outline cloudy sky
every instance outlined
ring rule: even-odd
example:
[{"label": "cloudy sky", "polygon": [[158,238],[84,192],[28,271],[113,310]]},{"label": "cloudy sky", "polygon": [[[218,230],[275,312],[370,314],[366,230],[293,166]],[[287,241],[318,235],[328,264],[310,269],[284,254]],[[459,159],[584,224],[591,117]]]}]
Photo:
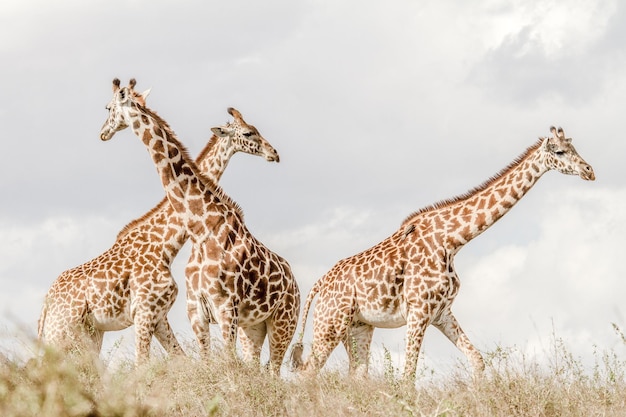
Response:
[{"label": "cloudy sky", "polygon": [[[453,310],[472,341],[485,353],[503,345],[540,359],[549,357],[555,336],[580,358],[593,360],[593,351],[612,350],[626,356],[626,349],[611,324],[626,328],[626,267],[622,259],[626,243],[626,188],[623,171],[626,143],[622,129],[626,102],[626,4],[617,0],[539,1],[293,1],[285,0],[213,2],[189,1],[60,1],[11,0],[0,3],[0,117],[3,151],[0,216],[1,350],[29,352],[26,339],[34,334],[45,292],[62,271],[87,261],[111,247],[120,228],[155,205],[164,196],[157,174],[143,145],[128,130],[106,144],[98,139],[113,78],[137,77],[139,90],[152,88],[148,105],[166,119],[193,155],[200,151],[210,136],[210,128],[230,120],[225,108],[235,106],[280,152],[281,162],[275,165],[247,155],[235,155],[222,180],[223,188],[244,208],[248,228],[269,247],[290,261],[303,293],[337,261],[372,246],[396,230],[407,215],[428,204],[466,192],[501,170],[554,125],[561,126],[596,173],[595,183],[550,171],[507,216],[464,248],[455,259],[462,286]],[[439,332],[429,329],[423,348],[422,364],[444,373],[464,358]],[[184,307],[184,264],[189,250],[185,247],[172,269],[182,291],[169,317],[180,339],[194,342]],[[374,357],[386,348],[401,367],[404,329],[375,332]],[[132,353],[132,331],[107,333],[111,355]],[[341,355],[335,355],[335,366],[342,366]]]}]

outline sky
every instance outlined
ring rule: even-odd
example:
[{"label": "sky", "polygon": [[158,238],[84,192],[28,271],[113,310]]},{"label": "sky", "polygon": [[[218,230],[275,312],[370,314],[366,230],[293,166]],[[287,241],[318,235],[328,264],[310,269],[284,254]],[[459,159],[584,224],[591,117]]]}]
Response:
[{"label": "sky", "polygon": [[[623,171],[626,142],[622,129],[626,98],[626,4],[617,0],[419,1],[310,1],[268,0],[263,2],[143,1],[10,0],[0,3],[0,120],[2,136],[0,227],[0,351],[29,356],[45,292],[62,271],[86,262],[108,249],[123,226],[152,208],[165,194],[144,145],[128,130],[105,144],[98,137],[111,95],[111,79],[136,77],[139,92],[152,87],[148,105],[167,121],[192,154],[197,155],[211,135],[210,128],[228,122],[227,107],[235,107],[280,152],[280,164],[241,154],[233,156],[220,184],[244,210],[247,227],[259,239],[290,262],[304,298],[312,284],[341,259],[367,249],[393,233],[408,215],[426,205],[464,193],[499,172],[554,125],[563,127],[582,157],[596,170],[595,183],[549,171],[505,217],[462,249],[455,262],[462,286],[452,309],[471,341],[485,354],[504,346],[538,361],[549,361],[556,338],[584,362],[593,363],[598,351],[613,351],[624,359],[626,347],[612,326],[626,330],[626,268],[621,258],[626,244],[626,187]],[[419,366],[443,375],[466,360],[436,329],[427,331]],[[184,266],[190,249],[186,246],[171,268],[181,291],[168,317],[180,340],[195,343],[184,307]],[[375,331],[372,356],[377,362],[387,350],[398,368],[403,366],[405,329]],[[106,334],[104,356],[133,355],[133,329]],[[345,358],[338,350],[328,365],[346,369]],[[312,340],[310,318],[305,343]]]}]

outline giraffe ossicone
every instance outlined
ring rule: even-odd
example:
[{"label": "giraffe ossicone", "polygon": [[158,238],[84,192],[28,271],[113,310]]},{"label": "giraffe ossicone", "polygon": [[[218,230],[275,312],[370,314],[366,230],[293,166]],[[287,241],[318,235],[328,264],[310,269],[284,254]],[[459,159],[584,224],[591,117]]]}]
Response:
[{"label": "giraffe ossicone", "polygon": [[[450,309],[460,287],[460,281],[454,267],[454,256],[464,245],[483,232],[511,209],[532,187],[545,172],[552,170],[593,181],[595,177],[592,167],[581,158],[561,128],[550,127],[552,136],[541,138],[498,174],[466,194],[425,207],[406,218],[398,230],[386,239],[367,250],[338,262],[314,284],[305,301],[299,335],[291,354],[292,367],[314,373],[323,367],[328,357],[340,342],[344,343],[350,362],[350,370],[360,374],[367,374],[370,348],[374,327],[393,328],[407,325],[404,376],[406,380],[414,381],[419,353],[426,328],[432,324],[465,354],[477,374],[485,368],[482,356],[469,340]],[[314,309],[313,340],[309,357],[303,362],[303,338],[309,310],[316,295],[318,299]]]},{"label": "giraffe ossicone", "polygon": [[123,88],[116,79],[113,84],[113,97],[108,106],[109,116],[101,129],[101,140],[108,140],[118,131],[130,127],[145,145],[154,162],[171,205],[182,219],[182,223],[192,242],[191,255],[186,268],[187,313],[203,354],[208,354],[210,346],[209,323],[217,323],[228,348],[234,350],[238,332],[242,343],[244,359],[258,359],[266,336],[269,343],[271,368],[277,373],[296,328],[300,305],[299,289],[287,261],[268,249],[249,232],[243,220],[242,211],[215,182],[203,175],[164,120],[135,99],[134,82]]},{"label": "giraffe ossicone", "polygon": [[[168,354],[183,354],[182,349],[166,317],[177,296],[178,288],[170,270],[171,264],[188,237],[181,218],[165,197],[158,205],[138,219],[132,221],[120,231],[113,246],[97,257],[77,267],[65,271],[55,280],[47,293],[38,326],[38,339],[44,344],[59,349],[71,349],[85,344],[96,352],[100,352],[104,332],[124,329],[135,325],[135,356],[137,362],[144,362],[149,356],[151,341],[153,334]],[[211,129],[214,134],[195,160],[201,172],[212,181],[218,182],[234,153],[241,152],[261,157],[269,161],[279,161],[279,154],[255,127],[245,122],[240,112],[231,107],[227,111],[235,120]],[[134,100],[144,107],[149,90],[139,93],[130,88]],[[114,82],[114,90],[120,86],[118,80]]]}]

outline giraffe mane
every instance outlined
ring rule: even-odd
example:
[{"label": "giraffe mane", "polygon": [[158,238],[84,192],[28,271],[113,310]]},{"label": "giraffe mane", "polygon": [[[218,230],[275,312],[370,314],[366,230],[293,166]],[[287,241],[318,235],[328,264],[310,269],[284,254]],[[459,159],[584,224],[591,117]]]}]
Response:
[{"label": "giraffe mane", "polygon": [[162,209],[168,202],[168,198],[164,197],[158,204],[142,216],[131,221],[121,229],[116,238],[118,241],[122,239],[126,236],[139,225],[148,219],[154,214]]},{"label": "giraffe mane", "polygon": [[160,117],[157,113],[146,106],[142,106],[140,103],[134,102],[138,110],[142,111],[146,113],[155,120],[170,138],[171,140],[175,142],[181,152],[181,156],[187,161],[190,168],[196,177],[200,179],[200,180],[218,200],[232,207],[243,220],[243,212],[241,208],[231,197],[226,194],[220,186],[207,176],[203,174],[191,157],[187,148],[183,143],[179,141],[176,135],[166,121]]},{"label": "giraffe mane", "polygon": [[218,139],[217,135],[213,134],[212,136],[204,147],[201,151],[199,155],[196,159],[196,164],[205,159],[206,155],[213,146],[214,146]]},{"label": "giraffe mane", "polygon": [[529,147],[509,164],[504,168],[481,184],[464,193],[452,198],[444,199],[430,205],[424,207],[416,211],[405,218],[401,225],[405,226],[416,217],[427,212],[440,209],[470,198],[479,192],[483,191],[516,167],[532,153],[537,150],[545,138],[539,138],[539,140]]}]

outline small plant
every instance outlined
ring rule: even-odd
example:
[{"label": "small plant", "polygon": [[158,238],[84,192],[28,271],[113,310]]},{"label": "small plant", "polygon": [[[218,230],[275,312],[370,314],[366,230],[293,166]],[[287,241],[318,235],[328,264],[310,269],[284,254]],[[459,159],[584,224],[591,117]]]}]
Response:
[{"label": "small plant", "polygon": [[293,374],[285,370],[280,378],[262,367],[233,360],[232,356],[217,349],[209,358],[202,359],[190,344],[186,349],[190,356],[174,358],[156,354],[147,364],[135,367],[132,356],[112,366],[79,350],[66,357],[45,349],[40,356],[24,364],[0,354],[0,417],[57,416],[87,417],[122,416],[137,417],[170,416],[174,417],[251,415],[258,416],[342,416],[346,415],[444,417],[473,416],[574,416],[626,415],[626,363],[613,351],[595,351],[595,363],[588,371],[567,348],[564,340],[554,337],[547,352],[547,366],[529,358],[519,348],[499,346],[484,353],[486,368],[482,378],[473,378],[465,362],[460,362],[452,373],[431,378],[435,370],[420,371],[416,386],[400,379],[390,351],[384,346],[382,358],[374,358],[371,375],[366,378],[355,378],[346,370],[323,370],[316,376]]}]

